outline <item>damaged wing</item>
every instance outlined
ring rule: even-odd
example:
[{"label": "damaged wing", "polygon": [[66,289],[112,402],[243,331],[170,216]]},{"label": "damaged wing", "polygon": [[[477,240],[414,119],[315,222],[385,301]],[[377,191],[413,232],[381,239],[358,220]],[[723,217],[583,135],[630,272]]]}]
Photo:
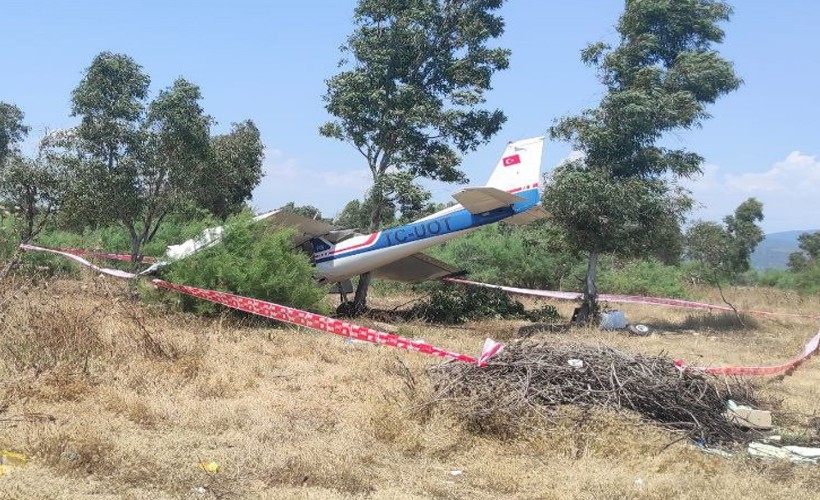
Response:
[{"label": "damaged wing", "polygon": [[422,253],[418,253],[383,266],[372,271],[373,277],[384,279],[413,283],[442,278],[450,275],[457,274],[459,270],[439,260]]},{"label": "damaged wing", "polygon": [[512,205],[525,200],[519,196],[509,193],[493,187],[474,187],[472,188],[467,188],[453,195],[456,200],[468,211],[472,214],[480,214],[495,209]]}]

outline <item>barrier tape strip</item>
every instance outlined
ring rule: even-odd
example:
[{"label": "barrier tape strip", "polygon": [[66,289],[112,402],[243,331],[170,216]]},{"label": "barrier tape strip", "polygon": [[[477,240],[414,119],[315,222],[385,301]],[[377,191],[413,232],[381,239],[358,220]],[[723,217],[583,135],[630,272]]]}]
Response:
[{"label": "barrier tape strip", "polygon": [[765,376],[772,375],[789,374],[801,364],[817,352],[820,347],[820,330],[804,347],[801,353],[788,362],[780,365],[761,367],[738,367],[734,366],[712,367],[692,367],[686,366],[683,360],[675,361],[675,365],[682,370],[700,372],[712,375],[747,376]]},{"label": "barrier tape strip", "polygon": [[[131,262],[132,258],[130,254],[101,253],[88,250],[84,250],[67,248],[56,248],[55,250],[80,256],[86,256],[126,262]],[[141,262],[147,264],[151,264],[156,262],[156,258],[149,256],[143,256]]]},{"label": "barrier tape strip", "polygon": [[[432,346],[423,342],[413,341],[400,336],[379,331],[320,315],[268,302],[227,293],[174,284],[156,279],[151,282],[159,286],[246,312],[305,327],[355,339],[394,347],[485,366],[488,360],[503,349],[503,345],[487,338],[478,359]],[[765,367],[738,367],[734,366],[712,367],[689,367],[682,359],[674,362],[682,370],[700,372],[713,375],[758,376],[789,374],[820,349],[820,332],[804,346],[803,351],[789,362],[779,365]],[[600,295],[601,299],[617,302],[611,297],[636,300],[621,300],[626,303],[655,304],[704,309],[732,310],[725,307],[680,300],[633,296],[611,295]],[[73,253],[31,245],[20,245],[23,250],[47,252],[62,255],[99,272],[121,278],[132,279],[140,275],[114,269],[101,268]],[[533,290],[501,286],[450,278],[446,281],[501,289],[509,292],[570,300],[575,300],[581,296],[577,293]],[[814,318],[818,316],[783,313],[784,315]],[[781,314],[756,311],[768,315]]]},{"label": "barrier tape strip", "polygon": [[[603,301],[618,303],[652,305],[658,305],[682,308],[729,312],[734,312],[731,307],[720,305],[715,305],[679,299],[609,294],[599,294],[598,298]],[[490,284],[454,278],[445,278],[444,281],[483,287],[500,289],[510,293],[564,300],[577,300],[582,298],[582,294],[575,292],[551,291],[527,289]],[[791,317],[815,319],[820,319],[820,315],[793,313],[774,312],[753,310],[739,310],[738,313],[754,315]]]},{"label": "barrier tape strip", "polygon": [[34,251],[51,253],[63,256],[101,273],[124,279],[132,279],[137,277],[138,275],[128,272],[116,269],[106,268],[100,267],[73,253],[61,250],[52,249],[28,244],[21,244],[20,248],[27,251]]},{"label": "barrier tape strip", "polygon": [[[151,282],[157,286],[172,290],[249,313],[308,328],[359,340],[459,361],[485,366],[488,360],[503,349],[503,345],[490,339],[486,339],[480,355],[476,358],[439,348],[425,342],[411,340],[404,337],[372,329],[340,320],[273,303],[227,293],[171,283],[155,279]],[[133,279],[141,276],[114,269],[102,268],[73,253],[31,245],[19,245],[23,250],[45,252],[61,255],[101,273],[125,279]]]},{"label": "barrier tape strip", "polygon": [[[675,361],[675,365],[682,370],[706,373],[712,375],[761,376],[785,374],[790,373],[820,349],[820,331],[804,347],[803,351],[790,361],[780,365],[761,367],[743,367],[733,366],[711,367],[696,367],[686,366],[683,360]],[[683,300],[635,296],[600,294],[599,299],[612,302],[636,304],[664,305],[672,307],[728,311],[733,310],[726,306],[718,306]],[[566,300],[576,300],[582,297],[580,293],[570,292],[534,290],[489,284],[453,278],[445,278],[445,281],[456,283],[500,289],[511,293],[536,296]],[[782,313],[748,310],[738,310],[742,313],[772,316],[776,315],[796,317],[818,319],[820,315],[810,315],[794,313]]]}]

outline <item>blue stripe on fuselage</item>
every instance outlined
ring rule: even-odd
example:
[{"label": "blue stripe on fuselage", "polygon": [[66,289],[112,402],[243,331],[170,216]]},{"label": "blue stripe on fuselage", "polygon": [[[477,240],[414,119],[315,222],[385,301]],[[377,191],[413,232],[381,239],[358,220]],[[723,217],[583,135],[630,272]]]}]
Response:
[{"label": "blue stripe on fuselage", "polygon": [[426,220],[383,230],[376,242],[370,246],[321,258],[315,260],[316,264],[326,262],[375,250],[469,229],[497,222],[528,210],[538,203],[538,189],[532,189],[514,194],[526,199],[511,206],[499,208],[480,214],[472,214],[465,209],[463,209]]}]

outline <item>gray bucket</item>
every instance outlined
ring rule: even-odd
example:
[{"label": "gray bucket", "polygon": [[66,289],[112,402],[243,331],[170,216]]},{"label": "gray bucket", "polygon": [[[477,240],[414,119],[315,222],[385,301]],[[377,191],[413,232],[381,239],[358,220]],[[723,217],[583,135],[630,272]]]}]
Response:
[{"label": "gray bucket", "polygon": [[614,310],[606,312],[600,314],[600,328],[606,330],[619,329],[623,329],[627,327],[627,323],[624,311]]}]

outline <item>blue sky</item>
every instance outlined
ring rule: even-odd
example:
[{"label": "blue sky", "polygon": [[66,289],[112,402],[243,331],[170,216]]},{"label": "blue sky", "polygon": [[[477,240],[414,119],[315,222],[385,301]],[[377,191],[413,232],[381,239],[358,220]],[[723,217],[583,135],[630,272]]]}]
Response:
[{"label": "blue sky", "polygon": [[[361,196],[368,184],[368,172],[357,152],[345,144],[318,136],[317,127],[329,118],[323,107],[324,81],[338,71],[339,48],[352,29],[353,1],[159,1],[121,2],[86,0],[44,2],[0,0],[0,30],[6,43],[0,74],[0,101],[13,102],[23,109],[34,133],[25,146],[30,151],[43,130],[71,126],[77,122],[70,115],[70,93],[95,54],[107,50],[129,54],[151,75],[153,91],[166,87],[179,75],[201,85],[206,111],[218,121],[216,132],[227,130],[231,123],[251,117],[261,129],[266,147],[266,177],[255,193],[254,202],[259,209],[275,208],[289,201],[316,205],[327,215],[334,215],[346,201]],[[705,175],[687,184],[702,205],[694,216],[718,220],[747,197],[755,196],[764,202],[764,229],[769,232],[820,227],[820,61],[817,28],[820,24],[820,3],[801,0],[734,0],[735,16],[725,27],[728,36],[720,51],[733,62],[745,85],[710,108],[713,117],[700,129],[676,133],[666,141],[695,151],[706,157]],[[506,21],[506,32],[497,44],[512,49],[511,68],[497,75],[487,104],[505,110],[509,120],[492,142],[465,157],[463,165],[473,185],[484,184],[506,141],[543,134],[555,118],[595,105],[603,94],[592,70],[581,64],[578,51],[591,41],[615,39],[614,24],[623,5],[621,1],[577,0],[572,2],[508,0],[501,12]],[[549,142],[542,168],[549,171],[571,152],[568,144]],[[437,200],[446,201],[457,186],[429,184]]]}]

